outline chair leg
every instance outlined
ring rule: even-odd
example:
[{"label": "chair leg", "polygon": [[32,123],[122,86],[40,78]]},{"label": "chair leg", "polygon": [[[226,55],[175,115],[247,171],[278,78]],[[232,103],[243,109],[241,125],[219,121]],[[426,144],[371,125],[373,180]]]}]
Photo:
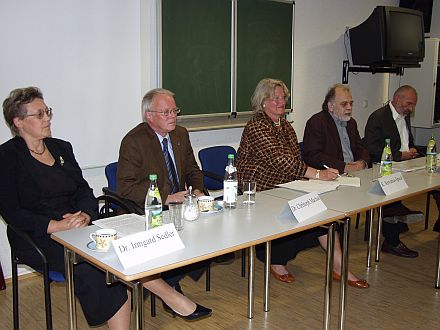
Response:
[{"label": "chair leg", "polygon": [[430,202],[432,194],[432,193],[430,190],[427,194],[426,206],[425,213],[425,226],[424,228],[425,230],[428,229],[429,217],[430,206]]},{"label": "chair leg", "polygon": [[12,252],[11,255],[11,263],[12,281],[13,285],[12,289],[13,293],[13,326],[14,330],[19,330],[19,316],[18,295],[18,278],[17,263],[15,259],[15,257]]},{"label": "chair leg", "polygon": [[208,265],[206,272],[206,291],[210,291],[211,277],[211,265]]},{"label": "chair leg", "polygon": [[359,227],[360,217],[360,213],[357,213],[356,218],[355,229],[358,229]]},{"label": "chair leg", "polygon": [[151,317],[156,317],[156,297],[154,293],[150,292],[150,299],[151,299],[150,303],[151,313],[150,311]]},{"label": "chair leg", "polygon": [[241,276],[244,277],[246,276],[246,249],[242,249],[242,265]]},{"label": "chair leg", "polygon": [[47,264],[44,264],[43,268],[44,286],[45,303],[46,319],[46,326],[47,330],[52,330],[52,322],[51,303],[50,284],[48,266]]}]

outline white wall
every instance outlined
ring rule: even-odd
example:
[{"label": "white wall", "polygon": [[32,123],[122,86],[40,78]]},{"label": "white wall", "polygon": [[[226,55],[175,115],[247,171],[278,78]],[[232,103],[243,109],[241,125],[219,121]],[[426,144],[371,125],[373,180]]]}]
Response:
[{"label": "white wall", "polygon": [[[295,74],[293,95],[295,112],[293,116],[295,129],[301,141],[305,123],[312,114],[319,111],[325,93],[330,85],[342,81],[342,62],[345,58],[343,35],[346,26],[356,26],[365,20],[371,13],[376,5],[397,5],[399,1],[381,0],[365,0],[361,1],[343,0],[296,0],[295,39]],[[128,38],[133,41],[133,35],[139,39],[131,45],[130,52],[139,52],[131,55],[135,60],[129,67],[134,65],[140,73],[139,82],[136,74],[132,77],[135,81],[120,84],[120,88],[116,91],[98,87],[92,91],[105,98],[127,99],[127,106],[117,106],[127,114],[134,112],[138,114],[141,95],[147,90],[156,86],[157,78],[155,39],[156,32],[154,19],[156,11],[155,0],[129,1],[103,0],[106,4],[106,13],[116,19],[129,17],[131,21],[130,28],[119,32],[121,39]],[[387,100],[387,75],[362,73],[356,76],[350,74],[349,81],[355,102],[354,116],[359,123],[361,135],[369,114]],[[67,91],[73,86],[80,90],[83,82],[75,77],[51,77],[51,61],[41,57],[36,65],[42,68],[40,78],[34,80],[33,84],[41,86],[48,97],[57,97],[59,101],[69,104],[77,99]],[[10,26],[0,25],[0,43],[5,47],[15,35],[15,30],[18,24],[21,30],[29,31],[28,36],[19,39],[25,46],[29,40],[40,40],[33,43],[33,48],[28,50],[31,54],[49,46],[51,42],[32,33],[34,26],[20,18],[20,25],[10,19],[11,13],[4,9],[4,3],[15,4],[13,0],[3,0],[0,15],[0,22],[10,22]],[[195,151],[202,147],[217,144],[229,144],[237,146],[241,135],[241,129],[231,129],[191,133],[191,138]],[[11,89],[28,84],[10,70],[6,70],[6,66],[16,66],[23,61],[21,57],[5,59],[2,51],[0,65],[0,95],[4,98]],[[106,185],[103,168],[85,170],[84,175],[94,189],[95,194],[100,194],[101,187]],[[0,257],[6,276],[10,276],[9,255],[5,245],[4,225],[0,222]],[[81,155],[94,150],[88,150],[87,142],[92,133],[85,130],[81,135],[81,141],[73,141],[76,154]],[[55,5],[53,1],[45,0],[37,3],[54,18],[63,7]],[[58,90],[66,88],[61,98],[51,94],[53,84],[59,84]],[[72,16],[80,23],[83,17],[89,17],[89,13],[73,11]],[[47,28],[57,28],[52,19],[45,19],[38,22]],[[0,143],[9,138],[4,125],[0,130]],[[65,136],[56,127],[65,123],[59,123],[54,116],[54,129],[57,136]],[[108,159],[116,159],[118,146],[116,144]],[[108,69],[101,72],[112,79],[112,70]],[[360,105],[363,100],[368,100],[368,107],[362,109]],[[89,94],[85,94],[80,103],[87,104]],[[82,70],[81,65],[72,64],[72,70]],[[120,137],[122,133],[113,127],[111,132]],[[438,23],[438,16],[433,15],[433,26]],[[57,2],[72,3],[64,0]],[[140,57],[140,63],[135,58]],[[139,13],[132,12],[139,9]],[[88,34],[85,27],[84,34]],[[142,31],[132,30],[138,28]]]}]

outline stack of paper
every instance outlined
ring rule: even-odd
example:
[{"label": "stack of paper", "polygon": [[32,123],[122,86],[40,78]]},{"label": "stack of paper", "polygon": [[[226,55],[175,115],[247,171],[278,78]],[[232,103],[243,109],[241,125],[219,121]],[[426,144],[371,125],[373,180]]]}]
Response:
[{"label": "stack of paper", "polygon": [[303,191],[308,193],[315,192],[319,194],[335,190],[340,186],[343,185],[356,187],[360,187],[361,182],[359,177],[341,176],[335,181],[309,180],[298,180],[282,184],[277,185],[277,186],[293,190]]},{"label": "stack of paper", "polygon": [[338,177],[336,181],[339,185],[343,185],[356,187],[360,187],[361,183],[361,181],[359,177],[349,176],[343,175],[339,177]]},{"label": "stack of paper", "polygon": [[330,191],[336,190],[339,185],[336,181],[332,181],[310,180],[297,180],[295,181],[277,185],[281,187],[310,193],[313,192],[320,194]]},{"label": "stack of paper", "polygon": [[118,234],[118,237],[120,237],[144,231],[146,230],[145,225],[146,225],[146,221],[144,216],[133,214],[125,214],[117,216],[98,220],[93,221],[92,223],[97,226],[101,228],[110,228],[116,230]]}]

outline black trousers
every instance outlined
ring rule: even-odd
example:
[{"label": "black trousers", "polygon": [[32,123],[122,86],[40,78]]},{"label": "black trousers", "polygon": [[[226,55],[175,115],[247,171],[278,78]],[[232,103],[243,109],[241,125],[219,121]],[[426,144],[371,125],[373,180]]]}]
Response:
[{"label": "black trousers", "polygon": [[[401,222],[393,223],[389,223],[383,220],[382,227],[382,233],[385,240],[392,246],[397,246],[400,242],[400,233],[405,232],[408,228],[407,224]],[[387,217],[402,216],[408,214],[409,209],[403,205],[401,201],[399,201],[383,206],[383,217]]]},{"label": "black trousers", "polygon": [[[288,261],[293,260],[299,252],[319,245],[319,237],[327,234],[327,230],[323,228],[319,227],[274,240],[271,243],[271,264],[282,265],[286,265]],[[265,258],[265,244],[260,244],[256,246],[256,255],[259,260],[264,262]]]}]

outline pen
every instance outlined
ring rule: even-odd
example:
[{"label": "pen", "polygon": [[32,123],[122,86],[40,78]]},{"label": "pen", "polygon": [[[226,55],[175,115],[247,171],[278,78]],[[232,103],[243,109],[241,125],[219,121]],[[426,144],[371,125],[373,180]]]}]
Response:
[{"label": "pen", "polygon": [[[323,166],[325,169],[329,169],[329,167],[328,166],[324,164]],[[341,176],[338,172],[337,176],[340,177]]]}]

